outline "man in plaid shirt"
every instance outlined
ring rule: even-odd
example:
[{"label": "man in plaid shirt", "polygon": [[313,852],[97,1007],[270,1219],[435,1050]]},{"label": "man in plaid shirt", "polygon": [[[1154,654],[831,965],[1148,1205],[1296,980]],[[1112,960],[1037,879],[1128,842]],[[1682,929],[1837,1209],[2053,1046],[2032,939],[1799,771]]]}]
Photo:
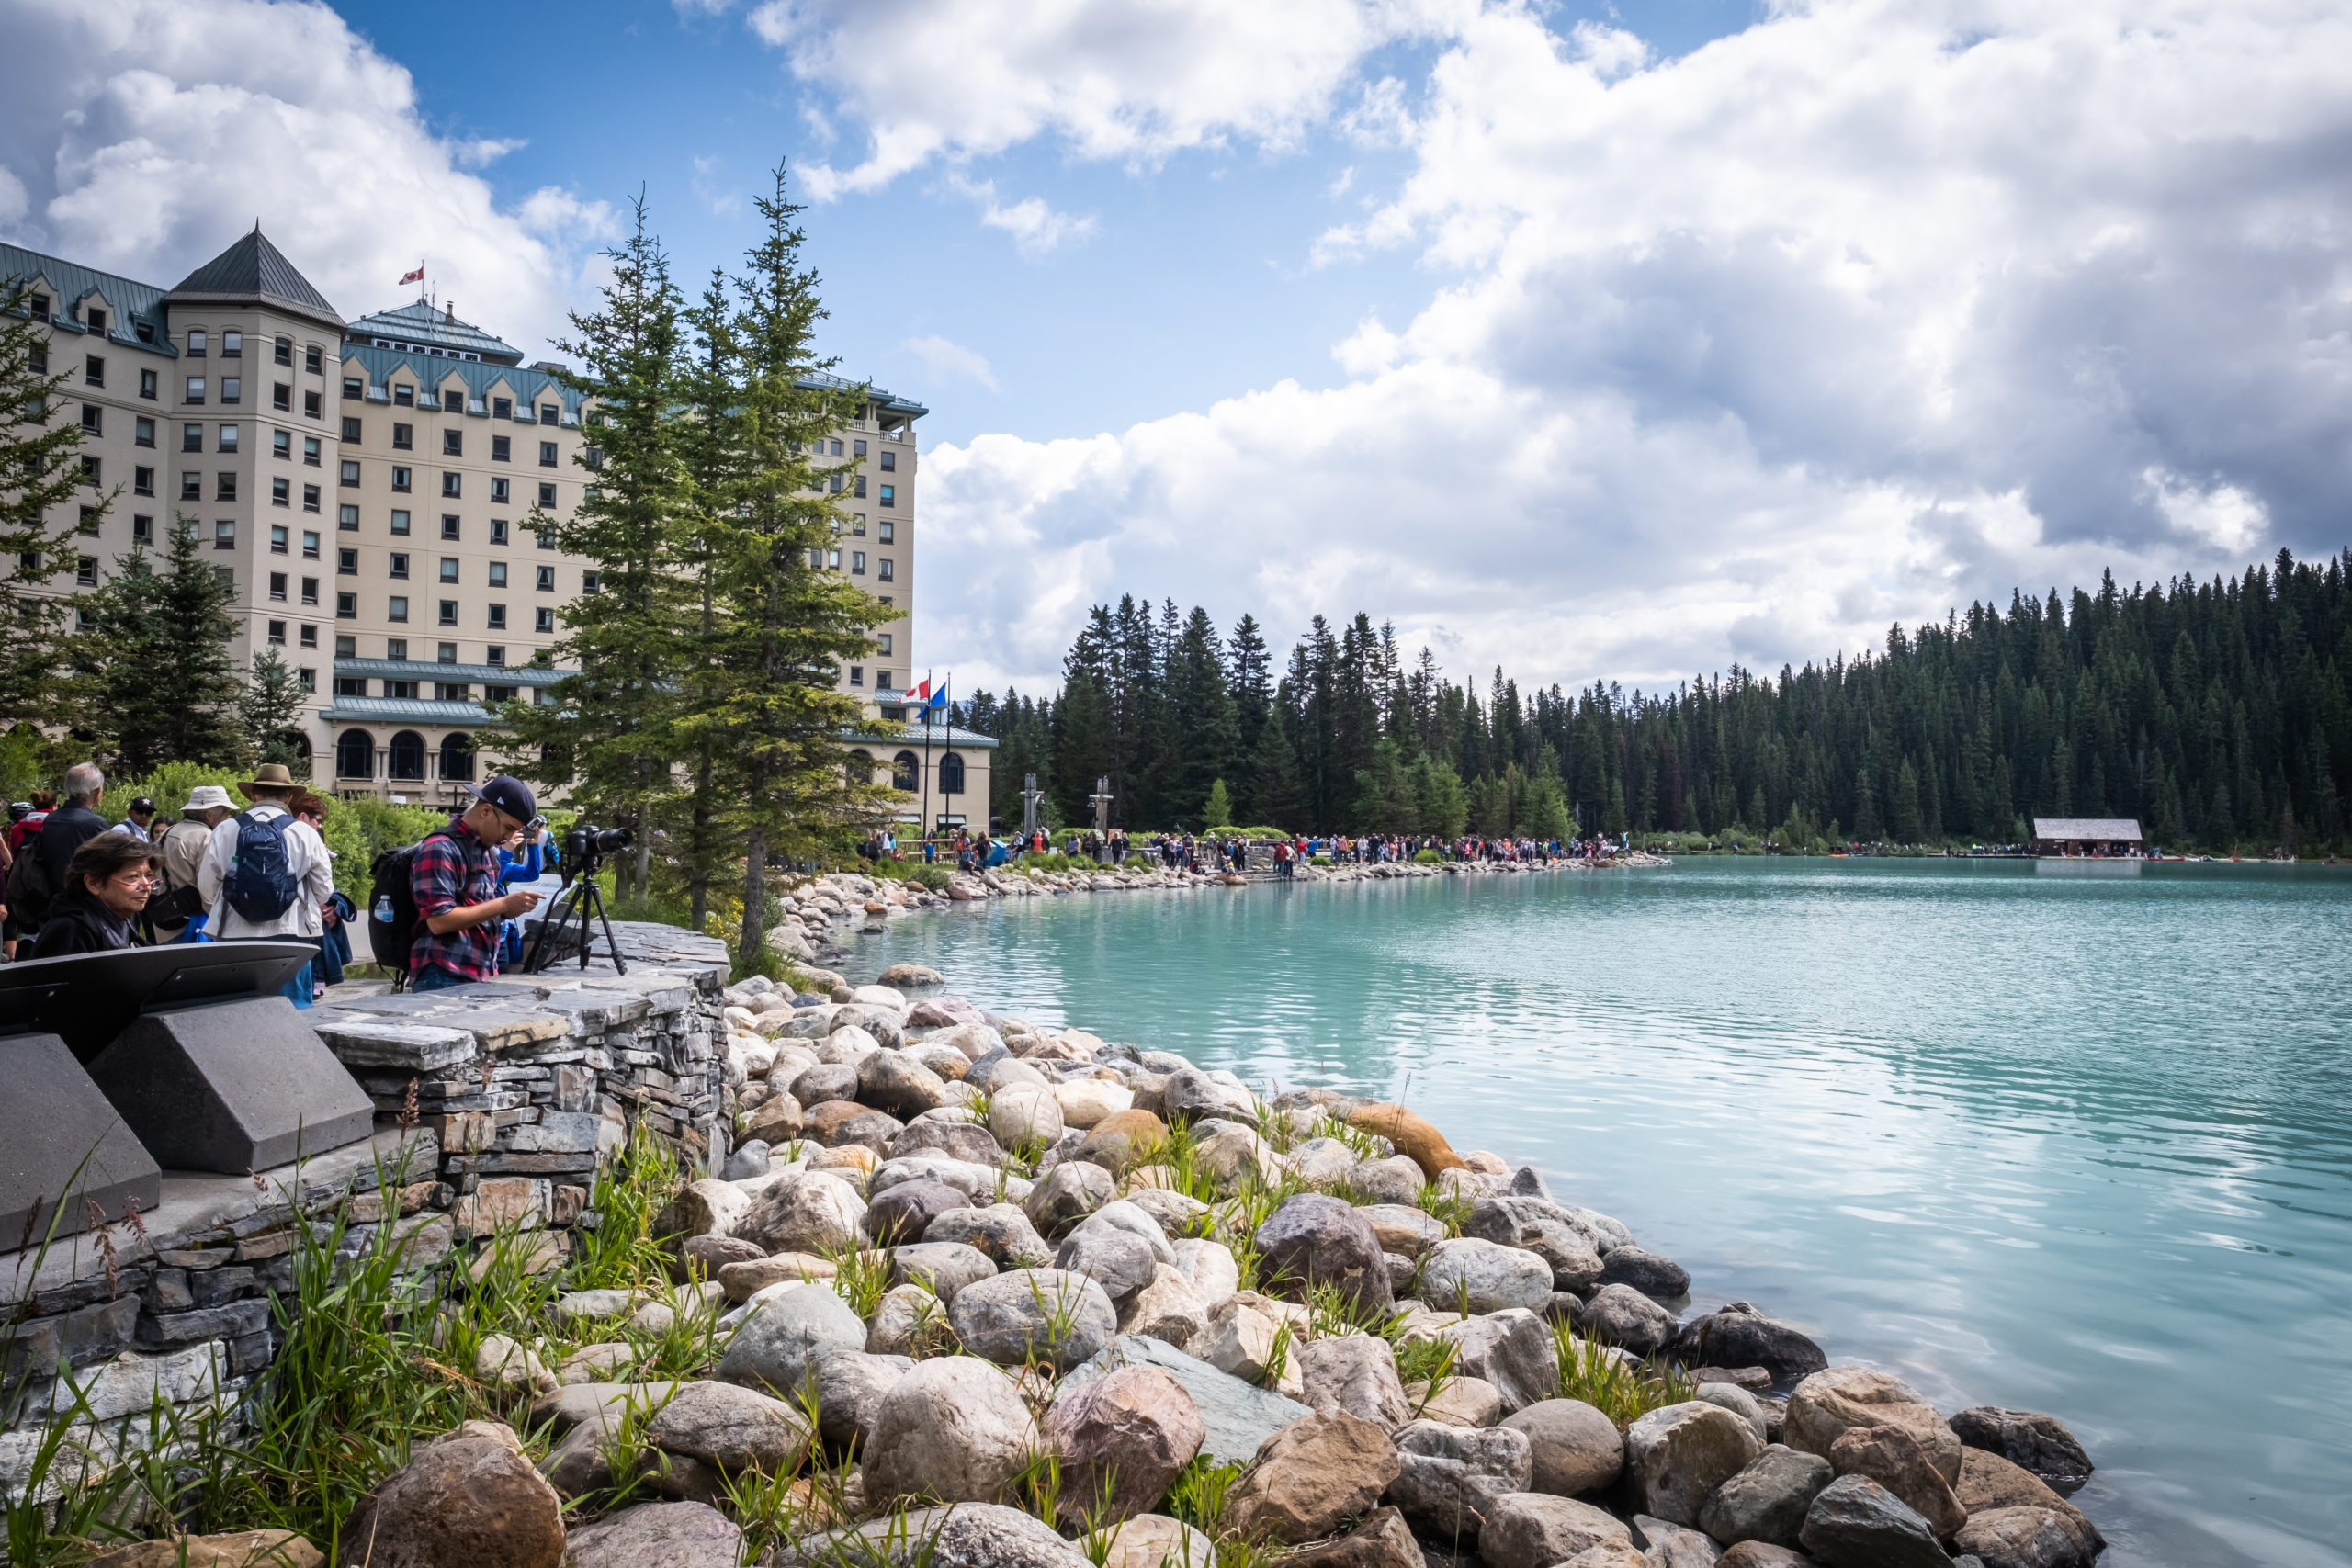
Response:
[{"label": "man in plaid shirt", "polygon": [[502,774],[481,786],[464,785],[476,803],[422,842],[411,864],[411,890],[419,914],[411,953],[411,991],[429,991],[494,977],[500,921],[534,909],[540,895],[525,889],[501,896],[496,846],[519,834],[536,814],[535,798],[527,784]]}]

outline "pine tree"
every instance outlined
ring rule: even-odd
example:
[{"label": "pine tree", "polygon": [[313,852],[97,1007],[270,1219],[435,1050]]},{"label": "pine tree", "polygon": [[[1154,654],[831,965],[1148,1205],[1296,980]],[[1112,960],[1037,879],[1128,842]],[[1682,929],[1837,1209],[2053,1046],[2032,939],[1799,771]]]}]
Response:
[{"label": "pine tree", "polygon": [[85,486],[79,451],[83,434],[61,393],[71,378],[64,370],[49,370],[51,329],[31,318],[26,277],[0,278],[0,712],[13,723],[51,723],[65,717],[71,687],[60,659],[63,601],[50,594],[60,574],[73,564],[74,542],[85,507],[96,518],[109,510],[113,497]]},{"label": "pine tree", "polygon": [[1919,797],[1918,781],[1911,762],[1906,759],[1899,769],[1892,807],[1892,829],[1897,843],[1915,844],[1923,841],[1926,834]]},{"label": "pine tree", "polygon": [[1521,831],[1539,840],[1567,840],[1574,836],[1564,787],[1555,751],[1548,746],[1542,749],[1535,772],[1528,786],[1519,825]]},{"label": "pine tree", "polygon": [[1212,832],[1233,826],[1231,801],[1225,782],[1221,777],[1213,781],[1203,813],[1204,827]]},{"label": "pine tree", "polygon": [[197,520],[179,515],[169,531],[163,571],[141,547],[121,559],[97,590],[73,602],[87,623],[69,650],[78,677],[80,728],[113,771],[138,774],[175,761],[223,767],[242,764],[249,755],[238,680],[229,651],[233,583],[201,553]]},{"label": "pine tree", "polygon": [[1420,830],[1449,840],[1462,836],[1468,821],[1469,805],[1461,781],[1449,760],[1425,752],[1415,764],[1414,780]]},{"label": "pine tree", "polygon": [[274,647],[266,647],[251,660],[246,682],[239,699],[239,716],[246,745],[260,761],[288,764],[298,776],[308,777],[311,755],[295,726],[307,697],[297,674]]}]

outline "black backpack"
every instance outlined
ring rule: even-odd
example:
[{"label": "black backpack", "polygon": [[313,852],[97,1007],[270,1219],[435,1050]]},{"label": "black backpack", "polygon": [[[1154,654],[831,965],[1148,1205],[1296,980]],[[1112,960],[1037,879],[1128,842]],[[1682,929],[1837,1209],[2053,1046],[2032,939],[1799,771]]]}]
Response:
[{"label": "black backpack", "polygon": [[39,852],[40,831],[28,835],[17,851],[6,885],[6,904],[23,929],[29,930],[38,925],[57,893]]},{"label": "black backpack", "polygon": [[449,837],[446,829],[437,829],[416,843],[382,852],[372,861],[368,930],[373,961],[393,971],[397,985],[404,983],[411,968],[413,945],[420,918],[411,882],[414,861],[423,843],[435,837]]}]

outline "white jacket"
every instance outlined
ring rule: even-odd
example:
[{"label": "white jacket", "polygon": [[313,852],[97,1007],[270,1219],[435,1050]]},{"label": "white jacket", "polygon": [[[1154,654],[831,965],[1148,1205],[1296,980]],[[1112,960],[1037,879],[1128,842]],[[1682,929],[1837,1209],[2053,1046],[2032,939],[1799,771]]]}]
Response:
[{"label": "white jacket", "polygon": [[[315,939],[322,934],[321,907],[333,892],[331,858],[318,832],[300,821],[292,821],[282,830],[288,867],[299,886],[293,901],[276,920],[256,923],[242,917],[224,899],[221,893],[235,854],[239,835],[238,818],[232,817],[213,829],[198,875],[198,891],[209,911],[206,931],[218,940],[276,937]],[[254,816],[288,815],[282,805],[266,801],[250,809]]]}]

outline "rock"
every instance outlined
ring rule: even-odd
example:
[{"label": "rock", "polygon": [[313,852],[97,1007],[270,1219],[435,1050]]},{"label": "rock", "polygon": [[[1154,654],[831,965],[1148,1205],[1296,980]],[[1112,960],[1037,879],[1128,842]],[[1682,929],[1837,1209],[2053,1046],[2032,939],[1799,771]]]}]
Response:
[{"label": "rock", "polygon": [[[685,1237],[680,1250],[688,1278],[713,1278],[728,1264],[766,1257],[766,1251],[756,1243],[731,1235],[701,1235]],[[748,1197],[743,1207],[749,1207]]]},{"label": "rock", "polygon": [[1835,1476],[1828,1461],[1776,1444],[1768,1446],[1740,1472],[1722,1483],[1702,1506],[1699,1526],[1718,1542],[1760,1541],[1794,1551],[1812,1502]]},{"label": "rock", "polygon": [[826,1148],[862,1145],[880,1156],[886,1153],[892,1139],[904,1130],[904,1123],[886,1113],[851,1101],[834,1100],[810,1109],[804,1122],[804,1136]]},{"label": "rock", "polygon": [[721,1179],[707,1177],[688,1184],[672,1198],[657,1218],[656,1233],[688,1237],[730,1235],[735,1222],[752,1204],[746,1193]]},{"label": "rock", "polygon": [[1057,1237],[1082,1218],[1111,1201],[1115,1194],[1111,1174],[1100,1166],[1081,1161],[1066,1161],[1056,1166],[1035,1187],[1022,1208],[1038,1233],[1049,1239]]},{"label": "rock", "polygon": [[893,1286],[919,1285],[939,1299],[942,1303],[951,1303],[957,1293],[970,1284],[995,1276],[998,1270],[993,1262],[977,1248],[963,1243],[926,1243],[895,1247],[890,1256],[890,1280]]},{"label": "rock", "polygon": [[1688,1365],[1734,1367],[1763,1366],[1777,1379],[1805,1376],[1826,1369],[1826,1358],[1816,1344],[1793,1327],[1761,1316],[1745,1303],[1737,1303],[1685,1323],[1675,1343],[1676,1357]]},{"label": "rock", "polygon": [[1722,1549],[1702,1532],[1649,1516],[1637,1514],[1631,1522],[1634,1540],[1649,1568],[1716,1568]]},{"label": "rock", "polygon": [[1548,1303],[1554,1286],[1551,1268],[1535,1254],[1471,1237],[1455,1237],[1439,1243],[1428,1251],[1422,1263],[1423,1299],[1445,1308],[1480,1314],[1513,1308],[1539,1310]]},{"label": "rock", "polygon": [[1092,1124],[1078,1149],[1077,1157],[1122,1176],[1156,1156],[1166,1145],[1167,1127],[1160,1118],[1146,1109],[1128,1109],[1114,1112]]},{"label": "rock", "polygon": [[1057,1085],[1053,1091],[1060,1109],[1065,1128],[1091,1129],[1114,1115],[1132,1110],[1133,1095],[1125,1086],[1115,1080],[1097,1077],[1069,1080]]},{"label": "rock", "polygon": [[1894,1426],[1911,1434],[1948,1483],[1958,1480],[1962,1444],[1938,1413],[1909,1385],[1893,1375],[1863,1367],[1848,1365],[1828,1369],[1805,1377],[1790,1394],[1784,1439],[1792,1448],[1836,1461],[1832,1446],[1845,1431],[1857,1427]]},{"label": "rock", "polygon": [[1588,1291],[1601,1278],[1604,1265],[1599,1253],[1559,1207],[1532,1197],[1505,1195],[1483,1198],[1475,1202],[1462,1230],[1464,1235],[1532,1252],[1550,1267],[1554,1289],[1579,1292]]},{"label": "rock", "polygon": [[1219,1464],[1246,1464],[1271,1434],[1313,1413],[1307,1406],[1270,1391],[1258,1389],[1160,1341],[1137,1336],[1121,1336],[1065,1379],[1065,1387],[1100,1376],[1121,1366],[1154,1366],[1167,1371],[1184,1386],[1207,1429],[1201,1450]]},{"label": "rock", "polygon": [[1794,1550],[1754,1540],[1735,1544],[1717,1559],[1717,1568],[1816,1568],[1815,1560]]},{"label": "rock", "polygon": [[[409,1461],[363,1498],[345,1519],[336,1557],[337,1564],[398,1568],[557,1568],[566,1551],[560,1500],[551,1485],[523,1457],[513,1432],[491,1423],[469,1424],[413,1450]],[[481,1431],[492,1427],[503,1438]]]},{"label": "rock", "polygon": [[723,1177],[731,1182],[741,1182],[770,1174],[769,1144],[758,1139],[748,1139],[729,1156],[724,1168]]},{"label": "rock", "polygon": [[1456,1345],[1455,1374],[1482,1381],[1496,1390],[1506,1416],[1555,1396],[1559,1392],[1558,1355],[1555,1335],[1544,1320],[1524,1309],[1511,1308],[1474,1316],[1452,1324],[1439,1331],[1438,1337]]},{"label": "rock", "polygon": [[1924,1448],[1905,1430],[1893,1426],[1851,1427],[1837,1438],[1827,1458],[1838,1474],[1861,1474],[1880,1483],[1924,1518],[1939,1539],[1950,1538],[1968,1517],[1949,1482],[1937,1471]]},{"label": "rock", "polygon": [[1965,1447],[1994,1453],[2037,1476],[2060,1494],[2071,1493],[2087,1480],[2094,1468],[2084,1448],[2064,1426],[2050,1416],[1991,1406],[1978,1406],[1961,1411],[1949,1420],[1951,1428]]},{"label": "rock", "polygon": [[566,1384],[607,1381],[628,1367],[636,1359],[637,1348],[626,1342],[605,1342],[584,1346],[566,1357],[556,1371],[560,1382]]},{"label": "rock", "polygon": [[1575,1315],[1576,1325],[1582,1335],[1647,1358],[1674,1340],[1678,1331],[1677,1318],[1649,1297],[1628,1284],[1603,1284]]},{"label": "rock", "polygon": [[1007,1083],[989,1091],[989,1130],[1001,1145],[1010,1151],[1026,1145],[1050,1146],[1061,1138],[1066,1123],[1057,1096],[1052,1089],[1040,1084]]},{"label": "rock", "polygon": [[1295,1544],[1331,1534],[1345,1518],[1363,1513],[1399,1473],[1401,1466],[1393,1443],[1381,1427],[1345,1414],[1311,1415],[1270,1436],[1227,1492],[1222,1519],[1227,1529],[1242,1537]]},{"label": "rock", "polygon": [[695,1501],[634,1506],[575,1531],[562,1558],[563,1568],[725,1568],[740,1560],[741,1529],[710,1506]]},{"label": "rock", "polygon": [[786,1091],[804,1108],[804,1117],[812,1116],[822,1104],[839,1102],[854,1102],[860,1084],[860,1075],[856,1066],[820,1062],[793,1079]]},{"label": "rock", "polygon": [[1349,1178],[1350,1186],[1360,1195],[1374,1200],[1375,1206],[1402,1208],[1415,1205],[1427,1181],[1419,1166],[1403,1155],[1363,1160],[1354,1167]]},{"label": "rock", "polygon": [[1100,1284],[1115,1307],[1130,1300],[1153,1280],[1158,1265],[1149,1244],[1134,1231],[1089,1220],[1072,1228],[1056,1252],[1055,1268],[1068,1272],[1084,1275]]},{"label": "rock", "polygon": [[1347,1116],[1348,1124],[1388,1139],[1399,1155],[1411,1159],[1428,1180],[1433,1183],[1443,1169],[1466,1168],[1434,1125],[1403,1107],[1390,1104],[1372,1104],[1360,1107]]},{"label": "rock", "polygon": [[1248,1186],[1271,1187],[1280,1183],[1284,1174],[1280,1159],[1263,1137],[1253,1129],[1238,1122],[1205,1121],[1194,1123],[1194,1170],[1210,1178],[1218,1194],[1229,1197]]},{"label": "rock", "polygon": [[[1161,1515],[1145,1514],[1133,1517],[1111,1528],[1109,1540],[1103,1549],[1102,1568],[1214,1568],[1216,1546],[1208,1536],[1188,1525]],[[1402,1568],[1421,1568],[1417,1562]]]},{"label": "rock", "polygon": [[1037,1443],[1038,1432],[1016,1387],[998,1368],[972,1356],[954,1356],[916,1363],[883,1397],[875,1415],[870,1438],[862,1451],[866,1504],[880,1507],[901,1498],[929,1497],[946,1502],[991,1502],[1000,1497]]},{"label": "rock", "polygon": [[1389,1431],[1404,1425],[1411,1416],[1390,1347],[1384,1339],[1369,1335],[1345,1335],[1307,1339],[1294,1346],[1291,1355],[1300,1375],[1304,1401],[1321,1415],[1347,1414]]},{"label": "rock", "polygon": [[736,1329],[718,1364],[715,1375],[723,1381],[764,1390],[787,1400],[796,1397],[807,1380],[811,1360],[823,1352],[840,1350],[864,1351],[868,1336],[866,1325],[831,1288],[809,1283],[764,1302]]},{"label": "rock", "polygon": [[1190,1343],[1207,1325],[1208,1310],[1184,1273],[1171,1265],[1156,1265],[1152,1280],[1120,1309],[1119,1333],[1145,1335],[1180,1348]]},{"label": "rock", "polygon": [[1494,1386],[1476,1377],[1456,1376],[1447,1378],[1433,1393],[1426,1381],[1405,1384],[1405,1393],[1415,1418],[1430,1420],[1465,1428],[1478,1428],[1497,1426],[1502,1418],[1502,1397]]},{"label": "rock", "polygon": [[323,1568],[325,1557],[305,1539],[291,1530],[264,1529],[203,1536],[178,1536],[133,1543],[87,1561],[84,1568]]},{"label": "rock", "polygon": [[1091,1568],[1090,1560],[1040,1520],[1013,1507],[967,1502],[949,1506],[910,1508],[888,1514],[847,1529],[781,1540],[768,1560],[779,1568],[837,1568],[844,1562],[865,1568]]},{"label": "rock", "polygon": [[544,1365],[537,1355],[506,1335],[492,1334],[482,1337],[476,1356],[476,1376],[497,1386],[537,1393],[546,1393],[559,1386],[561,1381]]},{"label": "rock", "polygon": [[1345,1185],[1349,1175],[1361,1157],[1355,1150],[1336,1138],[1316,1136],[1292,1149],[1289,1156],[1294,1174],[1309,1188],[1329,1191]]},{"label": "rock", "polygon": [[1282,1561],[1285,1568],[1425,1568],[1425,1558],[1400,1510],[1392,1506],[1376,1509],[1345,1535],[1285,1554]]},{"label": "rock", "polygon": [[1418,1535],[1435,1542],[1476,1543],[1486,1519],[1505,1495],[1524,1492],[1532,1473],[1531,1445],[1525,1433],[1501,1427],[1469,1429],[1418,1419],[1396,1434],[1401,1472],[1388,1488],[1387,1500],[1398,1506]]},{"label": "rock", "polygon": [[831,1021],[831,1030],[816,1049],[821,1062],[861,1067],[865,1060],[882,1049],[880,1041],[862,1026],[863,1013],[844,1008],[836,1010]]},{"label": "rock", "polygon": [[915,1363],[902,1356],[878,1355],[849,1350],[824,1350],[810,1359],[818,1399],[819,1433],[827,1443],[845,1447],[869,1430],[883,1397]]},{"label": "rock", "polygon": [[742,1303],[766,1287],[788,1280],[831,1280],[837,1271],[831,1262],[810,1254],[787,1252],[741,1262],[729,1262],[719,1269],[718,1281],[730,1302]]},{"label": "rock", "polygon": [[1061,1372],[1098,1353],[1116,1332],[1117,1316],[1108,1296],[1091,1278],[1051,1269],[1024,1269],[1005,1272],[962,1289],[950,1307],[951,1324],[967,1353],[1003,1365],[1018,1366],[1035,1359]]},{"label": "rock", "polygon": [[1969,1515],[2017,1507],[2050,1508],[2065,1514],[2077,1522],[2100,1550],[2106,1542],[2090,1520],[2040,1477],[1996,1454],[1973,1447],[1962,1450],[1961,1477],[1954,1489],[1959,1503]]},{"label": "rock", "polygon": [[1301,1193],[1283,1201],[1259,1227],[1253,1239],[1261,1254],[1260,1277],[1272,1281],[1270,1293],[1303,1300],[1315,1286],[1330,1285],[1351,1303],[1360,1322],[1388,1314],[1394,1306],[1382,1250],[1372,1225],[1357,1210],[1340,1199],[1318,1193]]},{"label": "rock", "polygon": [[1188,1238],[1199,1228],[1209,1213],[1209,1206],[1186,1193],[1161,1188],[1132,1186],[1124,1199],[1154,1221],[1164,1236],[1170,1238]]},{"label": "rock", "polygon": [[[903,988],[924,988],[946,985],[945,977],[935,969],[910,963],[900,963],[886,967],[877,977],[879,987]],[[922,1007],[943,1008],[956,1003],[958,998],[942,998],[917,1005],[918,1011]],[[964,1004],[958,1011],[968,1011],[968,1004]]]},{"label": "rock", "polygon": [[1408,1204],[1382,1202],[1369,1205],[1358,1211],[1374,1228],[1374,1237],[1385,1252],[1411,1260],[1446,1237],[1445,1224],[1426,1212]]},{"label": "rock", "polygon": [[744,1131],[746,1141],[761,1141],[774,1146],[788,1143],[799,1137],[804,1125],[805,1111],[801,1103],[790,1093],[776,1093],[763,1101],[748,1114]]},{"label": "rock", "polygon": [[1277,1318],[1253,1304],[1258,1299],[1235,1297],[1212,1309],[1204,1329],[1184,1348],[1187,1352],[1220,1371],[1254,1384],[1262,1384],[1277,1359],[1278,1347],[1290,1343],[1295,1337],[1284,1337]]},{"label": "rock", "polygon": [[1660,1300],[1673,1300],[1687,1296],[1690,1280],[1688,1271],[1671,1259],[1650,1253],[1636,1246],[1623,1246],[1611,1250],[1602,1266],[1599,1279],[1602,1285],[1621,1283]]},{"label": "rock", "polygon": [[1804,1550],[1831,1568],[1950,1568],[1950,1562],[1927,1522],[1878,1483],[1858,1474],[1835,1479],[1814,1499],[1799,1536]]},{"label": "rock", "polygon": [[1177,1267],[1186,1273],[1199,1297],[1211,1307],[1239,1290],[1239,1268],[1229,1248],[1216,1240],[1188,1238],[1170,1243]]},{"label": "rock", "polygon": [[926,1242],[961,1242],[980,1251],[1001,1270],[1050,1267],[1054,1254],[1021,1208],[1008,1202],[951,1211],[934,1219],[925,1232]]},{"label": "rock", "polygon": [[942,1213],[972,1206],[970,1198],[962,1190],[934,1179],[921,1179],[896,1184],[876,1196],[868,1204],[861,1222],[865,1234],[878,1246],[892,1247],[922,1242],[930,1224]]},{"label": "rock", "polygon": [[1738,1385],[1725,1382],[1700,1382],[1694,1386],[1693,1398],[1718,1404],[1747,1421],[1760,1441],[1769,1441],[1769,1423],[1765,1411],[1753,1394]]},{"label": "rock", "polygon": [[1160,1093],[1162,1113],[1169,1121],[1190,1122],[1210,1119],[1232,1121],[1255,1128],[1258,1120],[1255,1101],[1246,1089],[1223,1081],[1196,1067],[1187,1066],[1170,1074]]},{"label": "rock", "polygon": [[928,1325],[944,1323],[946,1314],[938,1300],[926,1287],[905,1283],[884,1292],[869,1321],[865,1348],[868,1354],[910,1357],[916,1353],[918,1338]]},{"label": "rock", "polygon": [[1715,1488],[1739,1472],[1762,1451],[1763,1442],[1744,1419],[1716,1405],[1699,1400],[1651,1410],[1634,1422],[1625,1434],[1626,1468],[1631,1483],[1647,1513],[1679,1525],[1696,1526],[1702,1504]]},{"label": "rock", "polygon": [[1633,1543],[1627,1526],[1602,1509],[1562,1496],[1538,1493],[1514,1493],[1496,1499],[1478,1542],[1479,1555],[1490,1568],[1550,1568],[1596,1546]]},{"label": "rock", "polygon": [[648,1441],[671,1453],[687,1455],[728,1472],[753,1469],[773,1473],[806,1452],[809,1434],[804,1418],[793,1406],[757,1392],[726,1382],[698,1382],[685,1384],[655,1414],[645,1429]]},{"label": "rock", "polygon": [[992,1168],[1001,1166],[1005,1156],[995,1137],[987,1128],[972,1122],[938,1118],[927,1114],[891,1137],[884,1152],[891,1160],[934,1153],[961,1163]]},{"label": "rock", "polygon": [[2072,1510],[2029,1506],[2011,1506],[1970,1514],[1953,1539],[1958,1550],[1979,1558],[1985,1568],[2090,1568],[2105,1542]]},{"label": "rock", "polygon": [[1077,1521],[1107,1506],[1109,1518],[1116,1519],[1148,1511],[1164,1496],[1177,1475],[1199,1450],[1207,1430],[1184,1387],[1163,1369],[1138,1366],[1121,1369],[1058,1393],[1041,1423],[1042,1431],[1061,1456],[1061,1508],[1064,1524]]},{"label": "rock", "polygon": [[1560,1564],[1558,1568],[1656,1568],[1649,1558],[1630,1544],[1611,1542],[1589,1549]]},{"label": "rock", "polygon": [[578,1383],[566,1385],[533,1403],[530,1419],[549,1424],[558,1431],[582,1425],[615,1427],[623,1413],[633,1410],[645,1415],[667,1401],[683,1383],[664,1380],[625,1383]]},{"label": "rock", "polygon": [[735,1235],[765,1247],[771,1254],[781,1252],[823,1253],[856,1246],[862,1241],[865,1204],[850,1184],[835,1176],[811,1170],[780,1179],[757,1199],[736,1223]]},{"label": "rock", "polygon": [[1575,1496],[1612,1486],[1622,1473],[1624,1461],[1623,1437],[1610,1418],[1589,1404],[1571,1399],[1548,1399],[1526,1406],[1502,1422],[1504,1427],[1523,1432],[1531,1439],[1532,1491],[1560,1496]]}]

